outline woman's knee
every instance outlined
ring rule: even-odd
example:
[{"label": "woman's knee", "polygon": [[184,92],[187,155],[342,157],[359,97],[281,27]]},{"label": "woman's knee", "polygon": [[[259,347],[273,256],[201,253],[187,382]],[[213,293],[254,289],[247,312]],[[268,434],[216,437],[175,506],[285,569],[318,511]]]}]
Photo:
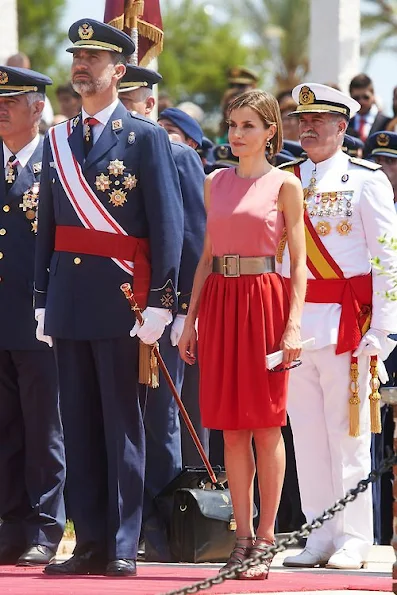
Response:
[{"label": "woman's knee", "polygon": [[224,430],[223,433],[224,441],[225,449],[250,447],[252,443],[252,432],[249,430]]}]

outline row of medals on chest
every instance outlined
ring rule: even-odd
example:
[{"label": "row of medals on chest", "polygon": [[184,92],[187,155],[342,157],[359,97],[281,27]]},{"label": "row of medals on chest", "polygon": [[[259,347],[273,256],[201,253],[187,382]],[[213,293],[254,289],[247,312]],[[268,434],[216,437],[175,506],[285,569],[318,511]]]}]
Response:
[{"label": "row of medals on chest", "polygon": [[[310,218],[317,217],[347,217],[339,221],[335,228],[338,233],[343,236],[348,235],[352,230],[352,224],[349,219],[353,214],[352,202],[354,191],[350,190],[319,192],[316,186],[316,179],[312,176],[309,187],[304,189],[304,198],[305,206]],[[316,223],[315,228],[319,236],[326,236],[332,232],[333,227],[329,220],[321,220]]]},{"label": "row of medals on chest", "polygon": [[[39,181],[35,181],[32,186],[25,191],[23,195],[22,201],[19,206],[25,214],[26,218],[31,222],[32,229],[31,230],[32,232],[37,233],[37,210],[39,195],[39,191],[40,185]],[[10,185],[13,184],[16,178],[14,167],[11,165],[9,165],[6,175],[6,183]]]}]

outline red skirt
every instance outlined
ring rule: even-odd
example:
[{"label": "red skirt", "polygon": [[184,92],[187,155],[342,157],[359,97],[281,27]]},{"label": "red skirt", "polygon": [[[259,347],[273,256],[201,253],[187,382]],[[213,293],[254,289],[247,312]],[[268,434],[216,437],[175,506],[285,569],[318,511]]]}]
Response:
[{"label": "red skirt", "polygon": [[207,279],[203,288],[200,302],[198,336],[198,351],[200,367],[200,407],[203,426],[208,428],[228,430],[265,428],[286,425],[286,402],[288,378],[288,372],[268,372],[264,356],[280,349],[280,343],[289,314],[289,299],[282,280],[278,274],[244,275],[237,278],[229,278],[213,273]]}]

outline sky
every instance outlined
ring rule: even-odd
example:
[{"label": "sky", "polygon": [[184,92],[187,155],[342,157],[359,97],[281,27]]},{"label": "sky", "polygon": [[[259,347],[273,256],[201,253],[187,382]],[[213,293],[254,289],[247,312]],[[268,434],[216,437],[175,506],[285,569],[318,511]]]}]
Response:
[{"label": "sky", "polygon": [[[391,114],[392,89],[397,85],[397,77],[390,76],[390,73],[396,72],[396,66],[397,56],[394,54],[383,52],[376,55],[365,70],[368,75],[373,79],[376,93],[380,98],[385,112]],[[103,21],[105,0],[84,0],[84,8],[82,11],[82,0],[67,0],[66,8],[63,21],[66,30],[71,23],[81,18],[88,17]],[[365,64],[363,59],[360,69],[364,69]],[[365,0],[360,0],[364,3]]]}]

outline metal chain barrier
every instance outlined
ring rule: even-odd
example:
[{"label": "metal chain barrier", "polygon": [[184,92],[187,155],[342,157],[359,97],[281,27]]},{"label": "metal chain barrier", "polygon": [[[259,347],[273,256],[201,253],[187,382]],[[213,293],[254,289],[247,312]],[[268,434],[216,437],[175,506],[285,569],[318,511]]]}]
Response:
[{"label": "metal chain barrier", "polygon": [[288,546],[294,545],[302,538],[306,538],[315,530],[319,528],[327,521],[333,518],[337,512],[343,510],[348,503],[354,501],[360,493],[365,492],[371,484],[378,480],[384,473],[397,464],[397,454],[391,454],[381,462],[378,468],[372,471],[367,478],[360,480],[355,488],[348,491],[344,497],[336,501],[335,504],[326,510],[318,517],[311,522],[303,525],[300,530],[292,533],[289,538],[281,540],[277,545],[270,546],[261,552],[254,555],[232,569],[218,573],[215,577],[198,582],[180,589],[165,593],[164,595],[187,595],[197,593],[211,588],[212,586],[221,584],[228,579],[238,578],[239,574],[263,562],[270,554],[274,555],[287,549]]}]

